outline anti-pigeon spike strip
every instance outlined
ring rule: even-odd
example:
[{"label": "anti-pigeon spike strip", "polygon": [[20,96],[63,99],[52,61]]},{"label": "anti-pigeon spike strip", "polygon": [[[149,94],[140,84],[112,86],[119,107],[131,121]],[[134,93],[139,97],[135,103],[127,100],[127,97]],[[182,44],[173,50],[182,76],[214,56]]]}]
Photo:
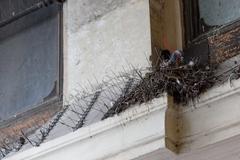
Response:
[{"label": "anti-pigeon spike strip", "polygon": [[74,131],[80,128],[84,125],[85,120],[87,116],[92,109],[94,105],[98,99],[102,91],[100,90],[98,91],[96,91],[94,95],[89,104],[84,112],[82,117],[80,118],[78,122],[73,129],[74,129]]},{"label": "anti-pigeon spike strip", "polygon": [[[238,79],[240,75],[240,70],[239,65],[228,69],[228,70],[220,74],[215,74],[216,68],[211,67],[201,68],[197,65],[191,66],[185,65],[174,67],[152,67],[150,71],[149,68],[144,70],[137,69],[130,65],[132,70],[127,73],[119,75],[115,78],[112,78],[108,81],[103,81],[103,83],[98,86],[92,88],[98,88],[97,91],[89,93],[79,91],[82,95],[73,96],[73,100],[74,104],[66,106],[48,123],[35,133],[35,136],[39,136],[34,141],[29,138],[22,132],[22,134],[15,134],[20,136],[27,142],[21,143],[20,141],[13,143],[0,142],[0,159],[6,156],[10,153],[21,149],[24,144],[29,143],[33,146],[38,146],[48,137],[50,133],[58,123],[66,126],[70,128],[74,131],[84,126],[86,120],[91,110],[100,108],[106,110],[106,112],[103,116],[102,119],[113,116],[125,110],[133,105],[147,102],[159,97],[165,92],[173,96],[176,103],[182,103],[186,104],[191,101],[197,98],[200,94],[204,92],[215,84],[224,82],[224,77],[228,78],[230,82],[234,79]],[[72,126],[65,122],[63,116],[66,117],[67,115],[66,111],[73,112],[79,115],[76,120],[76,124]],[[113,88],[111,87],[119,88],[119,93],[114,93]],[[119,82],[124,83],[117,86]],[[98,110],[102,115],[102,110]],[[113,105],[109,105],[109,103],[113,103]],[[120,94],[120,97],[116,96]]]}]

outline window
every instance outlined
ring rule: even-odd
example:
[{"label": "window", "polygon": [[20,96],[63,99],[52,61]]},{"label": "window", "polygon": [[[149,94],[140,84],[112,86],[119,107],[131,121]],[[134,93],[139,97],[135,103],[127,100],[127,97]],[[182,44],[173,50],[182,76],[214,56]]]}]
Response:
[{"label": "window", "polygon": [[240,5],[240,1],[238,0],[182,0],[183,6],[184,20],[185,48],[185,52],[189,55],[194,56],[198,56],[204,59],[204,60],[208,59],[213,64],[217,64],[222,62],[240,53],[239,43],[240,33],[239,34],[240,26],[239,20],[240,16],[240,11],[239,9]]},{"label": "window", "polygon": [[[2,120],[6,120],[17,114],[25,112],[44,104],[54,101],[61,101],[62,84],[61,86],[62,68],[61,59],[62,55],[61,50],[61,13],[62,7],[58,4],[49,4],[49,6],[42,6],[42,8],[30,13],[11,22],[1,26],[0,31],[0,117]],[[5,21],[6,22],[16,15],[28,10],[33,6],[40,2],[40,0],[19,0],[15,1],[9,0],[0,0],[0,24]]]},{"label": "window", "polygon": [[238,0],[213,0],[215,1],[209,0],[183,0],[184,17],[185,25],[185,35],[186,43],[187,45],[204,33],[208,33],[224,25],[227,25],[238,20],[240,17],[240,11],[239,9],[240,5],[240,1]]},{"label": "window", "polygon": [[223,25],[236,20],[240,17],[240,11],[239,9],[240,5],[240,1],[238,0],[213,0],[215,1],[209,0],[201,0],[199,1],[199,5],[200,19],[202,19],[205,23],[206,25],[211,26],[218,26]]}]

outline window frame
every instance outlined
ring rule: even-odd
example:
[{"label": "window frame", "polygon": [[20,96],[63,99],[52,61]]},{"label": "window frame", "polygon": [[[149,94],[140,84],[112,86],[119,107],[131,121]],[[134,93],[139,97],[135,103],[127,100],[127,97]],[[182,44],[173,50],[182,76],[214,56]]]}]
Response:
[{"label": "window frame", "polygon": [[[237,19],[227,23],[223,25],[216,26],[212,26],[212,28],[205,32],[202,31],[201,26],[200,20],[199,5],[199,0],[182,0],[183,9],[183,13],[184,33],[184,38],[185,36],[184,43],[186,48],[193,44],[199,43],[204,40],[208,39],[210,36],[214,36],[214,35],[223,33],[228,31],[232,29],[237,26],[240,26],[240,17]],[[191,6],[195,6],[194,8]],[[193,12],[193,15],[189,15],[192,14]]]},{"label": "window frame", "polygon": [[7,120],[0,121],[0,128],[3,128],[9,126],[9,124],[16,123],[20,120],[24,120],[29,119],[35,115],[36,115],[41,112],[41,113],[47,111],[45,110],[50,110],[54,112],[56,112],[62,108],[63,104],[63,70],[64,72],[63,65],[63,4],[61,3],[59,3],[55,5],[58,5],[59,10],[57,14],[58,22],[58,66],[57,70],[58,72],[57,74],[58,76],[56,88],[56,94],[48,99],[44,99],[42,103],[35,104],[31,105],[31,109],[29,109],[9,118],[5,119]]}]

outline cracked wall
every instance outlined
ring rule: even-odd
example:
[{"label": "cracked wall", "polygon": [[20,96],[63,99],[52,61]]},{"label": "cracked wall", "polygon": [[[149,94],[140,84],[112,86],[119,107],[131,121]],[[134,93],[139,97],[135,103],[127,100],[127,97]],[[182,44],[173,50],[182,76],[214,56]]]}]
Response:
[{"label": "cracked wall", "polygon": [[64,10],[64,88],[64,97],[68,97],[72,94],[76,93],[76,90],[81,90],[80,86],[92,89],[88,81],[96,85],[96,78],[100,82],[108,76],[114,75],[112,72],[118,73],[124,70],[123,69],[129,70],[131,64],[137,67],[145,67],[149,65],[148,60],[147,60],[151,53],[150,27],[149,4],[147,0],[121,0],[117,1],[109,0],[102,1],[86,0],[81,1],[75,0],[69,0],[65,3]]}]

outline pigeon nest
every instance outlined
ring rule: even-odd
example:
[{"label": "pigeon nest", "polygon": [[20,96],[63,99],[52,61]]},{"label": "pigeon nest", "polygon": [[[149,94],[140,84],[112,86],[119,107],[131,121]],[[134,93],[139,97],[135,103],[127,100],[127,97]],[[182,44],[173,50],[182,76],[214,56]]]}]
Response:
[{"label": "pigeon nest", "polygon": [[143,76],[140,72],[136,71],[137,75],[139,76],[141,80],[131,91],[127,91],[127,86],[126,91],[114,104],[111,109],[107,112],[103,118],[104,119],[108,117],[112,116],[117,113],[119,113],[126,109],[130,106],[138,103],[139,104],[147,102],[155,98],[157,98],[164,93],[169,93],[167,94],[173,96],[175,103],[181,103],[186,104],[190,101],[192,101],[200,96],[199,95],[203,93],[217,83],[225,81],[227,79],[222,77],[227,77],[231,79],[231,74],[232,76],[234,72],[234,78],[239,78],[240,71],[239,66],[234,68],[226,74],[216,75],[216,67],[192,67],[185,65],[184,66],[174,67],[166,67],[154,68]]}]

